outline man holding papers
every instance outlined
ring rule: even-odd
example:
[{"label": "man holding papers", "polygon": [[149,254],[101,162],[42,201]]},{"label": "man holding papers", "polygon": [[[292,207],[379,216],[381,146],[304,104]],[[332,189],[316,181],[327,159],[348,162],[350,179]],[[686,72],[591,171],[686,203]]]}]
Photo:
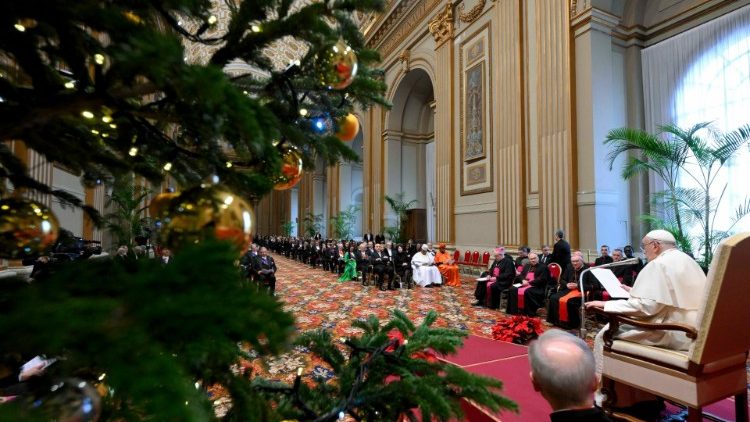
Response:
[{"label": "man holding papers", "polygon": [[507,314],[515,314],[520,313],[532,316],[535,316],[538,309],[544,306],[545,296],[549,276],[547,265],[539,262],[538,256],[533,252],[528,255],[529,263],[525,265],[521,273],[516,279],[517,283],[512,286],[509,290],[507,309]]},{"label": "man holding papers", "polygon": [[[604,302],[594,301],[586,303],[586,308],[595,307],[603,308],[607,312],[623,314],[653,323],[681,323],[695,326],[698,310],[706,283],[706,277],[699,265],[686,254],[675,248],[676,240],[672,234],[664,230],[655,230],[648,233],[642,240],[642,246],[649,263],[640,272],[632,288],[628,299]],[[692,342],[681,331],[646,331],[630,326],[622,326],[616,338],[633,342],[676,350],[688,350]],[[594,353],[597,363],[597,373],[602,374],[603,334],[610,327],[606,326],[595,338]]]}]

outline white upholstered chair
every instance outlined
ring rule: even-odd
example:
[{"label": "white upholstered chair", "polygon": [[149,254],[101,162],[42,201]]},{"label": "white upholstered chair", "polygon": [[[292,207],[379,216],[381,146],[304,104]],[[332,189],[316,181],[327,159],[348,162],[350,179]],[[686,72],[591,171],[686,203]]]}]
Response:
[{"label": "white upholstered chair", "polygon": [[[604,409],[617,404],[613,393],[615,384],[622,383],[683,405],[688,408],[688,421],[702,421],[701,411],[703,407],[724,398],[735,396],[736,421],[748,421],[747,406],[747,374],[746,364],[750,342],[750,246],[750,233],[741,233],[724,240],[718,247],[709,272],[704,297],[704,305],[698,315],[698,330],[678,324],[648,324],[610,313],[610,329],[605,335],[605,348],[603,358],[603,386],[609,397]],[[611,338],[622,323],[648,329],[682,330],[694,341],[689,351],[684,352],[649,346]]]}]

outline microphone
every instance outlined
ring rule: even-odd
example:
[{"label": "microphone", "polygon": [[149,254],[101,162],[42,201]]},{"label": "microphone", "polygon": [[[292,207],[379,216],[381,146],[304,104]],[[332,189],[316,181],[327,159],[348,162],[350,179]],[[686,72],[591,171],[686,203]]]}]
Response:
[{"label": "microphone", "polygon": [[585,317],[586,313],[585,308],[585,293],[583,287],[583,283],[584,275],[592,269],[595,268],[609,268],[630,265],[637,264],[639,259],[635,257],[619,261],[601,265],[596,267],[591,267],[586,269],[581,273],[579,281],[579,288],[581,292],[580,320],[579,335],[580,339],[585,339],[586,335],[585,322],[586,321]]},{"label": "microphone", "polygon": [[608,268],[637,264],[639,259],[635,257],[634,258],[630,258],[623,260],[606,264],[603,264],[599,266],[593,267],[594,268]]}]

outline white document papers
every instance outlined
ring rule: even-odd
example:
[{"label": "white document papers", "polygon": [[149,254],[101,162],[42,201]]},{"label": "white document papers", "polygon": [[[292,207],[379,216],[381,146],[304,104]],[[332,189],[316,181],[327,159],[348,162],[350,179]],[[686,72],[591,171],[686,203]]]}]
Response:
[{"label": "white document papers", "polygon": [[604,268],[593,268],[591,271],[597,279],[609,294],[611,298],[621,299],[622,298],[626,299],[630,296],[628,292],[621,287],[621,283],[610,269]]},{"label": "white document papers", "polygon": [[477,278],[476,281],[480,282],[487,281],[491,278],[488,276],[486,277]]}]

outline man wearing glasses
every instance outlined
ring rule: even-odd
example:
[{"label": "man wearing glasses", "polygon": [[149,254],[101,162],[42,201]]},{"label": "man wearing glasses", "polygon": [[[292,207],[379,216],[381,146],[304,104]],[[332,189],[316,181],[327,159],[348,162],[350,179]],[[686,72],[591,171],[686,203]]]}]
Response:
[{"label": "man wearing glasses", "polygon": [[[631,292],[628,300],[600,301],[586,302],[586,308],[595,307],[603,308],[606,312],[623,314],[653,323],[682,323],[695,327],[699,308],[706,283],[706,276],[694,259],[676,248],[674,235],[664,230],[655,230],[648,233],[642,240],[642,248],[648,261],[636,278],[632,288],[622,287]],[[630,326],[623,326],[615,338],[632,342],[675,350],[688,350],[692,341],[686,337],[685,333],[676,331],[646,331]],[[597,363],[597,375],[602,373],[603,333],[610,327],[606,326],[595,338],[594,353]]]}]

